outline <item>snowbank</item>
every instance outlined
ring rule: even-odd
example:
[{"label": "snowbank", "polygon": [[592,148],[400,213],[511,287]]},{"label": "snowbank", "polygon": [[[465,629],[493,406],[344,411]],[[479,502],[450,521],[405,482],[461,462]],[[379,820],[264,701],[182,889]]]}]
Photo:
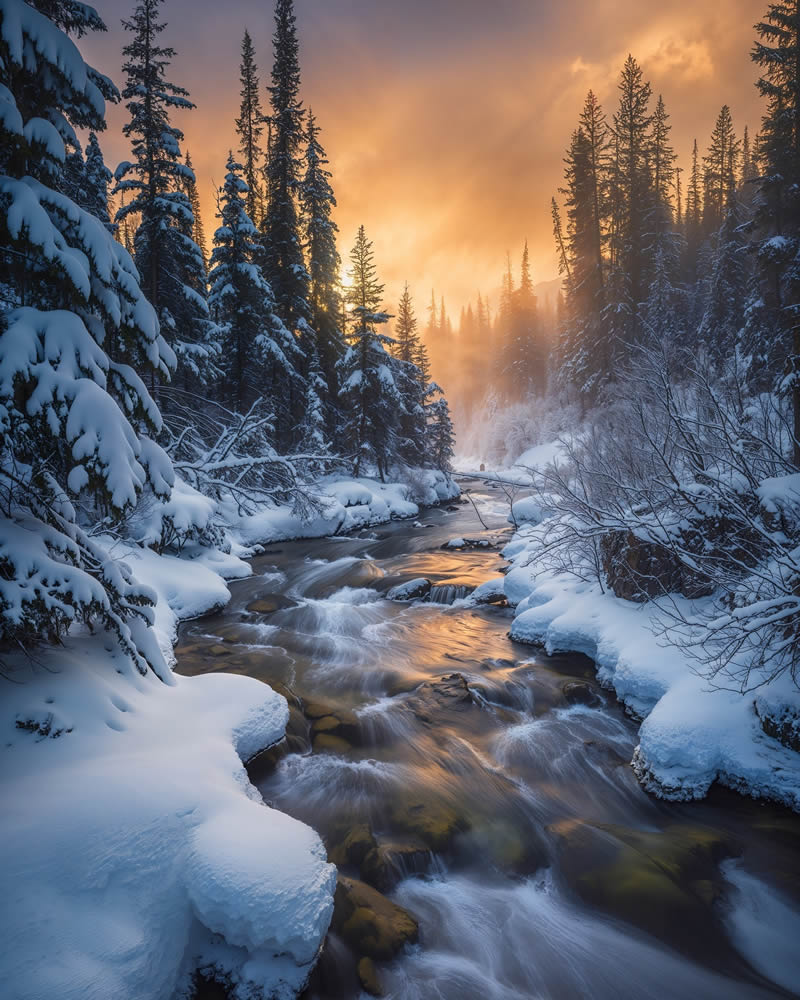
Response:
[{"label": "snowbank", "polygon": [[289,713],[284,699],[259,681],[238,675],[204,675],[164,685],[151,674],[143,678],[114,646],[97,635],[72,638],[64,649],[44,651],[35,661],[14,662],[14,684],[6,684],[0,717],[5,758],[2,781],[3,812],[0,827],[5,853],[0,889],[6,902],[0,918],[0,995],[19,999],[58,996],[68,1000],[169,997],[186,986],[194,969],[219,965],[243,998],[252,985],[271,995],[294,996],[309,972],[330,920],[336,869],[326,863],[324,847],[313,830],[265,806],[249,783],[241,760],[282,738]]},{"label": "snowbank", "polygon": [[513,565],[505,577],[504,590],[507,601],[517,609],[510,636],[517,641],[543,645],[548,653],[576,651],[595,659],[599,681],[613,690],[625,705],[643,720],[632,765],[644,787],[659,796],[674,799],[702,799],[714,780],[755,797],[769,797],[800,811],[800,756],[764,732],[756,707],[766,705],[776,714],[783,707],[800,714],[800,693],[783,678],[749,695],[723,690],[709,690],[708,682],[693,672],[693,664],[679,648],[660,644],[654,636],[655,610],[652,605],[628,602],[568,574],[556,574],[545,569],[540,560],[541,530],[531,522],[523,525],[502,553]]},{"label": "snowbank", "polygon": [[[0,732],[4,755],[0,793],[4,803],[0,833],[7,854],[0,881],[4,905],[0,922],[0,996],[22,1000],[55,996],[70,1000],[106,1000],[110,997],[165,998],[182,995],[197,969],[222,975],[242,1000],[256,995],[290,999],[303,987],[326,933],[332,912],[336,875],[314,830],[266,806],[250,784],[242,762],[281,739],[289,716],[286,701],[261,682],[241,675],[170,676],[168,684],[139,673],[110,638],[76,631],[61,649],[45,649],[32,660],[5,657]],[[306,525],[286,507],[247,518],[232,517],[224,551],[203,542],[213,518],[226,515],[191,488],[179,484],[170,501],[148,508],[136,521],[133,541],[101,535],[95,540],[156,594],[155,636],[169,662],[179,622],[225,605],[231,596],[225,581],[250,575],[248,544],[328,534],[417,514],[420,506],[457,496],[458,488],[441,473],[413,472],[413,485],[334,479],[324,482],[325,511]],[[175,531],[183,539],[180,554],[158,553],[146,544],[164,544],[165,531]]]},{"label": "snowbank", "polygon": [[338,534],[386,522],[393,519],[416,517],[423,506],[430,506],[457,497],[460,491],[457,485],[442,473],[434,470],[409,470],[409,482],[382,483],[369,479],[344,479],[329,477],[322,480],[317,487],[323,509],[309,521],[304,521],[287,506],[263,510],[254,515],[241,517],[232,511],[228,513],[232,534],[243,545],[265,544],[297,538],[312,538]]}]

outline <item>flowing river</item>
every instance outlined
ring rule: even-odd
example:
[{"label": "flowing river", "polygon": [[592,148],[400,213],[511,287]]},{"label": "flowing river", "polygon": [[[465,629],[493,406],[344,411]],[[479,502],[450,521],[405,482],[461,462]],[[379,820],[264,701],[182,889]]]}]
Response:
[{"label": "flowing river", "polygon": [[[287,695],[292,713],[286,742],[253,762],[249,773],[266,801],[319,830],[344,882],[356,886],[355,905],[371,906],[377,895],[357,887],[370,884],[418,921],[418,938],[391,958],[382,941],[358,937],[358,911],[342,926],[339,893],[333,928],[307,993],[308,1000],[346,1000],[362,995],[356,963],[365,955],[379,958],[377,971],[384,994],[399,1000],[572,1000],[758,998],[800,996],[800,816],[717,788],[703,803],[664,803],[642,792],[629,766],[638,727],[595,681],[591,661],[578,655],[552,657],[508,639],[511,612],[504,607],[385,600],[388,588],[422,576],[433,582],[436,601],[450,601],[501,571],[499,549],[508,537],[507,508],[493,492],[473,483],[485,530],[470,504],[425,511],[418,522],[395,522],[348,537],[281,543],[253,560],[254,576],[231,586],[233,599],[224,611],[184,625],[177,651],[181,673],[227,670],[261,678]],[[487,544],[456,551],[440,547],[457,536]],[[390,905],[389,921],[407,929],[408,919]]]}]

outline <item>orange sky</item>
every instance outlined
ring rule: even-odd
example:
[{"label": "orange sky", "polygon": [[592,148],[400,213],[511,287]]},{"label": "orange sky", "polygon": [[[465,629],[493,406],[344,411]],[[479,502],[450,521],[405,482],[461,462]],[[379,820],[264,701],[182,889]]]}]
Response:
[{"label": "orange sky", "polygon": [[[758,129],[760,106],[749,56],[755,21],[763,15],[766,0],[492,0],[297,0],[304,100],[314,108],[331,162],[343,253],[350,247],[357,226],[363,222],[375,244],[378,267],[392,307],[407,278],[422,315],[432,287],[444,294],[452,314],[479,289],[495,294],[507,248],[517,260],[524,238],[529,241],[535,281],[556,276],[548,204],[561,179],[563,153],[588,88],[593,87],[610,115],[615,106],[618,71],[629,50],[640,60],[656,94],[662,93],[672,118],[674,143],[685,166],[695,136],[703,149],[721,104],[730,103],[737,128]],[[233,120],[238,110],[239,41],[246,25],[254,38],[263,84],[271,60],[272,3],[229,0],[222,4],[167,0],[163,11],[169,26],[160,38],[177,50],[170,79],[188,88],[198,110],[175,114],[175,123],[185,131],[200,185],[206,230],[213,233],[213,182],[221,183],[228,146],[235,145]],[[118,21],[132,9],[132,0],[96,0],[110,32],[82,44],[92,61],[122,86],[120,49],[126,39]],[[120,131],[125,109],[112,108],[102,145],[111,169],[128,153]]]}]

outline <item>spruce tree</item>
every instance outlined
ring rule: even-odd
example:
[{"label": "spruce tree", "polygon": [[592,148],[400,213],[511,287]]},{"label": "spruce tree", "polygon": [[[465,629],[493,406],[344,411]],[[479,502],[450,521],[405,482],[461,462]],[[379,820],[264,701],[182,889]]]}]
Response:
[{"label": "spruce tree", "polygon": [[329,432],[333,430],[335,415],[334,402],[338,392],[336,367],[344,352],[344,344],[341,320],[340,268],[341,262],[336,243],[338,228],[332,217],[332,210],[337,205],[330,182],[331,173],[326,169],[328,162],[324,150],[319,141],[319,128],[310,109],[307,116],[305,161],[306,169],[300,191],[305,249],[310,279],[309,289],[312,327],[314,332],[315,347],[327,386],[322,398],[328,411]]},{"label": "spruce tree", "polygon": [[265,119],[261,105],[259,78],[255,58],[255,52],[249,32],[245,30],[241,50],[240,77],[240,113],[235,122],[244,172],[244,180],[248,187],[246,206],[247,215],[257,225],[262,224],[261,213],[263,198],[261,191],[261,180],[263,153],[261,142],[264,129]]},{"label": "spruce tree", "polygon": [[623,68],[619,85],[620,104],[613,120],[614,135],[617,143],[617,168],[615,172],[619,215],[617,220],[615,236],[617,265],[610,317],[616,339],[623,345],[635,342],[638,332],[637,316],[639,303],[643,300],[648,260],[647,253],[647,207],[650,203],[651,177],[649,159],[651,148],[651,126],[653,118],[649,110],[651,89],[635,59],[629,55]]},{"label": "spruce tree", "polygon": [[220,201],[220,226],[215,233],[211,264],[209,301],[220,332],[222,347],[220,362],[223,371],[224,399],[235,409],[242,412],[261,396],[266,396],[275,408],[279,425],[278,442],[285,447],[290,439],[289,389],[299,383],[295,364],[299,356],[296,341],[277,315],[272,290],[262,274],[257,259],[258,231],[246,211],[247,185],[243,178],[243,166],[236,162],[231,152],[226,165],[226,175]]},{"label": "spruce tree", "polygon": [[85,176],[85,201],[81,206],[101,221],[112,234],[116,233],[116,226],[111,221],[109,211],[109,188],[113,175],[105,164],[100,146],[96,134],[92,131],[89,136],[85,152],[84,170]]},{"label": "spruce tree", "polygon": [[756,258],[758,287],[748,310],[748,347],[755,361],[754,376],[766,386],[778,372],[784,372],[780,388],[792,396],[794,412],[794,464],[800,468],[800,79],[800,0],[779,0],[769,4],[764,19],[755,26],[759,37],[752,51],[752,59],[763,71],[757,85],[767,104],[758,145],[761,175],[756,185],[758,190]]},{"label": "spruce tree", "polygon": [[394,342],[376,328],[389,320],[388,315],[380,310],[384,287],[378,280],[372,242],[367,238],[363,224],[359,229],[350,257],[351,267],[349,271],[350,286],[347,290],[347,303],[351,307],[352,323],[348,338],[349,345],[340,363],[341,393],[340,397],[343,414],[342,438],[346,449],[353,460],[353,473],[357,478],[367,466],[374,466],[382,480],[396,456],[397,418],[401,400],[392,371],[392,359],[385,348]]},{"label": "spruce tree", "polygon": [[727,105],[723,105],[711,136],[708,153],[703,159],[705,187],[703,209],[703,224],[706,236],[715,236],[725,218],[729,192],[736,182],[738,163],[741,149],[741,145],[735,135],[730,109]]},{"label": "spruce tree", "polygon": [[419,349],[419,336],[417,332],[417,321],[409,288],[407,282],[399,303],[392,350],[395,361],[393,372],[401,401],[398,431],[398,455],[408,466],[422,466],[425,460],[426,418],[425,407],[427,387],[414,361]]},{"label": "spruce tree", "polygon": [[316,348],[311,356],[305,390],[305,405],[298,438],[296,464],[309,474],[315,476],[324,473],[332,462],[334,457],[328,434],[328,418],[324,402],[328,389]]},{"label": "spruce tree", "polygon": [[5,0],[1,11],[0,76],[4,113],[0,117],[0,246],[3,298],[0,308],[0,352],[4,370],[0,386],[0,638],[3,647],[31,648],[41,641],[59,641],[74,623],[107,629],[142,673],[150,666],[165,680],[169,673],[153,635],[152,591],[136,584],[129,569],[97,544],[88,532],[104,522],[111,531],[123,529],[124,519],[145,491],[168,499],[173,478],[170,461],[153,439],[161,430],[161,417],[140,376],[154,369],[167,378],[176,359],[160,336],[156,315],[143,296],[129,255],[117,244],[101,219],[81,208],[64,193],[65,139],[79,129],[103,130],[105,100],[119,95],[107,79],[86,65],[67,29],[77,38],[104,26],[91,6],[54,0],[38,9],[22,0]]},{"label": "spruce tree", "polygon": [[708,356],[715,362],[723,361],[733,354],[744,324],[746,297],[750,284],[749,243],[745,228],[746,217],[744,209],[733,186],[729,190],[726,218],[719,232],[707,301],[698,336]]},{"label": "spruce tree", "polygon": [[156,41],[166,26],[160,19],[161,0],[141,0],[123,27],[135,36],[123,50],[127,82],[122,94],[131,117],[122,130],[130,140],[134,159],[117,167],[117,190],[131,197],[117,213],[117,223],[135,214],[139,224],[134,236],[135,259],[146,295],[157,311],[162,332],[186,369],[184,376],[203,382],[213,378],[216,346],[204,291],[204,263],[200,249],[189,234],[194,224],[190,202],[185,192],[187,182],[194,180],[193,172],[181,161],[182,132],[170,123],[171,110],[194,108],[186,90],[167,81],[165,73],[175,53],[172,48],[159,46]]},{"label": "spruce tree", "polygon": [[185,192],[189,200],[192,213],[192,223],[188,230],[188,234],[197,245],[200,250],[204,268],[208,270],[208,247],[201,213],[200,200],[197,185],[190,154],[187,149],[184,163],[191,172],[191,177],[187,177],[185,183]]},{"label": "spruce tree", "polygon": [[274,60],[269,91],[271,103],[271,134],[266,171],[267,193],[267,208],[263,226],[264,254],[264,275],[273,289],[279,313],[288,329],[299,332],[305,343],[311,318],[309,302],[309,277],[304,261],[302,241],[296,201],[300,185],[300,152],[304,137],[304,111],[299,96],[300,72],[293,0],[276,0],[275,15]]}]

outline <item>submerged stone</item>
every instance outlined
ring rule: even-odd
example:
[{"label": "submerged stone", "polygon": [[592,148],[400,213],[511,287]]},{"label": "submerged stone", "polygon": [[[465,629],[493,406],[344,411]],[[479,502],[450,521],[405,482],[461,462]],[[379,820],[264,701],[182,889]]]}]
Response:
[{"label": "submerged stone", "polygon": [[417,922],[409,913],[363,882],[343,876],[339,876],[336,890],[332,928],[336,930],[357,955],[380,961],[387,961],[399,953],[406,944],[417,940],[419,931]]},{"label": "submerged stone", "polygon": [[358,963],[357,970],[358,977],[363,990],[371,996],[376,997],[382,997],[384,994],[377,968],[371,958],[367,957],[362,957]]}]

